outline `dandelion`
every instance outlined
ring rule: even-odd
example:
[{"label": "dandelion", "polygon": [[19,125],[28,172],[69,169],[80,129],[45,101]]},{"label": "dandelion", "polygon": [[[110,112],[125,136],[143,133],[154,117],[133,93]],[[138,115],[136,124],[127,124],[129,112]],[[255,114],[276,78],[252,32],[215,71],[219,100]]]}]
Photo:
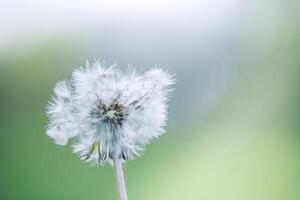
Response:
[{"label": "dandelion", "polygon": [[82,160],[98,165],[102,165],[108,163],[114,166],[117,179],[117,183],[120,200],[126,200],[127,198],[123,173],[122,163],[132,159],[143,152],[145,145],[149,143],[152,139],[160,136],[165,130],[167,115],[167,104],[169,92],[172,90],[172,86],[175,82],[174,76],[159,68],[151,69],[143,74],[139,74],[134,71],[129,69],[125,72],[120,71],[117,66],[104,67],[100,62],[95,62],[91,64],[87,62],[86,66],[74,71],[70,81],[61,81],[56,84],[52,98],[48,105],[47,112],[48,118],[47,135],[53,139],[57,145],[65,145],[71,140],[74,153],[78,154]]}]

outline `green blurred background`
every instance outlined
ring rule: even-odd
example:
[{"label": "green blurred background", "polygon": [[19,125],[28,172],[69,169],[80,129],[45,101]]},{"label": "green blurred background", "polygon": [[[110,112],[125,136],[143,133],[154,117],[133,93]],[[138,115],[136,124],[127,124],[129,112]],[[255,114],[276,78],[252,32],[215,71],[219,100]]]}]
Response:
[{"label": "green blurred background", "polygon": [[108,62],[116,61],[125,69],[128,64],[144,70],[159,63],[177,75],[178,82],[170,104],[170,111],[167,133],[147,147],[144,155],[125,165],[125,171],[129,200],[186,200],[295,200],[300,199],[300,107],[300,26],[299,1],[270,0],[258,1],[218,0],[188,1],[95,1],[59,1],[13,0],[0,2],[0,164],[0,200],[31,199],[70,199],[75,200],[88,199],[117,200],[113,171],[111,167],[96,168],[84,163],[66,147],[56,146],[45,134],[45,107],[56,81],[70,77],[72,70],[84,64],[87,59],[104,59]]}]

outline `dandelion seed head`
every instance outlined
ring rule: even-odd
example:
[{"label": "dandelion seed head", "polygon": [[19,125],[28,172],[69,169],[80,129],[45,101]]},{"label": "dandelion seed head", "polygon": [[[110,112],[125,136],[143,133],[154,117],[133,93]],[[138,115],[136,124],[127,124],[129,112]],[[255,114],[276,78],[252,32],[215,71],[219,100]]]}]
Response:
[{"label": "dandelion seed head", "polygon": [[85,67],[81,67],[73,72],[71,81],[61,81],[57,83],[54,89],[54,93],[47,107],[48,122],[47,131],[47,135],[53,139],[57,145],[66,145],[69,141],[72,143],[73,151],[78,154],[84,160],[94,163],[102,164],[111,162],[112,158],[116,156],[124,161],[133,159],[135,155],[140,155],[143,151],[145,145],[165,132],[167,113],[168,96],[175,81],[175,77],[164,70],[157,67],[148,71],[143,74],[137,74],[134,70],[130,69],[125,72],[121,72],[115,64],[109,67],[104,66],[99,62],[95,62],[91,63],[87,62]]}]

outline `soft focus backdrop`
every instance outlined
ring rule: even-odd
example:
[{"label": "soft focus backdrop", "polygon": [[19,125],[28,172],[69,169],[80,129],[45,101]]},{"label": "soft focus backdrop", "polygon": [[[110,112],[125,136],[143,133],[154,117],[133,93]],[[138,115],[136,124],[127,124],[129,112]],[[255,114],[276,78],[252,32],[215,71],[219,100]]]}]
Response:
[{"label": "soft focus backdrop", "polygon": [[117,61],[124,69],[129,65],[142,70],[159,64],[177,75],[178,82],[170,104],[170,112],[167,133],[147,147],[145,155],[125,164],[126,181],[130,200],[296,200],[300,198],[300,54],[300,1],[272,0],[219,0],[185,1],[173,0],[125,1],[23,0],[2,0],[0,4],[0,200],[48,200],[117,199],[112,167],[96,168],[84,163],[75,155],[71,153],[71,148],[56,146],[45,134],[45,107],[57,80],[69,78],[73,69],[85,64],[86,60],[99,59],[111,63]]}]

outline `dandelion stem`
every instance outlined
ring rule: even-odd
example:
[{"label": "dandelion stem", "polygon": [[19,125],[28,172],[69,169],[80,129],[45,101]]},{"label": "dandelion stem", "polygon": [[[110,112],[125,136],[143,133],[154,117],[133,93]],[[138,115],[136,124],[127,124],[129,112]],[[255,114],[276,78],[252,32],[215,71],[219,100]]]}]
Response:
[{"label": "dandelion stem", "polygon": [[115,173],[116,177],[117,187],[119,198],[119,200],[127,200],[127,196],[126,187],[125,183],[123,170],[122,166],[122,162],[121,159],[118,158],[118,156],[114,156],[113,158]]}]

